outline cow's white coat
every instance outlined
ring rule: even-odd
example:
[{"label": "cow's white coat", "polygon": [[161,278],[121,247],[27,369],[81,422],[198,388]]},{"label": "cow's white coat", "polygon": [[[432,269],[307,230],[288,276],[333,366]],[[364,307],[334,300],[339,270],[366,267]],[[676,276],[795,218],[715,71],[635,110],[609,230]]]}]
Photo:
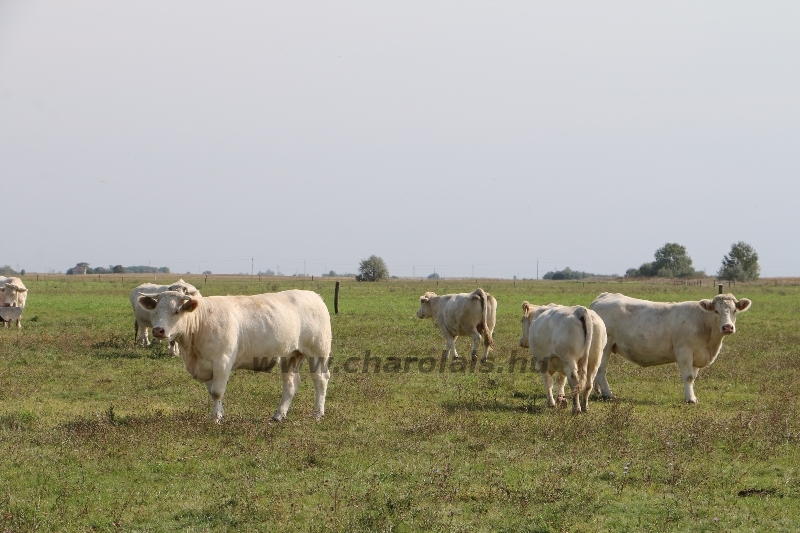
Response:
[{"label": "cow's white coat", "polygon": [[141,305],[150,310],[154,338],[178,341],[186,370],[194,379],[204,382],[213,401],[212,419],[219,423],[224,415],[222,402],[230,374],[235,369],[263,370],[265,361],[272,360],[280,364],[283,394],[273,419],[279,421],[284,419],[300,382],[299,367],[307,357],[316,396],[314,414],[318,419],[324,415],[325,399],[330,372],[328,368],[332,337],[329,311],[321,297],[312,291],[290,290],[283,292],[250,296],[217,296],[193,298],[180,292],[166,291],[156,295],[144,295],[139,298]]},{"label": "cow's white coat", "polygon": [[665,303],[642,300],[615,293],[601,293],[590,306],[603,320],[607,328],[608,340],[598,372],[596,382],[603,396],[609,398],[613,396],[606,377],[606,371],[610,354],[615,353],[632,362],[644,367],[677,362],[684,384],[685,402],[697,403],[693,387],[699,370],[712,364],[720,352],[724,337],[734,333],[737,313],[747,311],[751,305],[751,301],[745,298],[738,300],[731,294],[718,295],[712,300],[689,301],[677,303]]}]

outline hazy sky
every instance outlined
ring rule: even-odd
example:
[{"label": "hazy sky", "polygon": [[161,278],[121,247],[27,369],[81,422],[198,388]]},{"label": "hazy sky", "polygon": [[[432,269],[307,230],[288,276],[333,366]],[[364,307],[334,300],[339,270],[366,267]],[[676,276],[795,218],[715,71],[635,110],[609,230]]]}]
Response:
[{"label": "hazy sky", "polygon": [[3,221],[0,263],[39,272],[64,270],[83,260],[94,266],[150,264],[182,272],[238,273],[278,268],[286,274],[329,271],[356,272],[359,260],[375,253],[385,259],[392,274],[497,277],[535,277],[538,257],[540,272],[567,267],[610,275],[652,260],[654,251],[669,241],[685,245],[696,267],[713,275],[732,243],[744,240],[758,251],[763,277],[800,275],[800,2],[443,2],[0,1],[0,217]]}]

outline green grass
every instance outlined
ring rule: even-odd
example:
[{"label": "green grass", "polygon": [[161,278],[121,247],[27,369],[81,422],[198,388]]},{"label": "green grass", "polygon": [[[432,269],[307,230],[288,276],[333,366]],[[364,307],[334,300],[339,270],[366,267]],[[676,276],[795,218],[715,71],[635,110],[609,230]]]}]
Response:
[{"label": "green grass", "polygon": [[[543,408],[544,396],[539,374],[507,371],[510,356],[525,356],[519,348],[521,301],[587,305],[603,290],[654,300],[675,301],[713,297],[716,288],[659,284],[508,281],[395,281],[373,284],[342,281],[340,314],[333,316],[334,360],[325,417],[319,424],[312,419],[313,391],[307,372],[285,423],[268,421],[280,398],[279,375],[240,371],[232,375],[225,398],[226,421],[219,426],[209,422],[211,404],[204,386],[194,381],[165,347],[135,348],[128,294],[142,279],[49,277],[37,283],[30,275],[24,280],[30,291],[21,331],[0,329],[0,531],[214,531],[237,530],[308,531],[796,531],[800,522],[800,469],[798,399],[800,392],[800,286],[784,280],[737,286],[735,295],[752,299],[752,309],[738,318],[736,335],[726,340],[716,364],[702,371],[694,389],[701,403],[686,406],[677,365],[642,369],[613,356],[607,375],[618,401],[591,401],[588,415]],[[420,371],[420,361],[438,361],[445,343],[432,322],[415,319],[419,296],[428,290],[444,293],[472,291],[478,285],[497,296],[498,314],[492,372],[456,372],[450,363],[431,372]],[[333,310],[332,280],[217,278],[205,282],[187,278],[206,294],[249,294],[296,288],[318,291]],[[344,362],[366,354],[381,359],[381,372],[344,372]],[[393,357],[408,365],[408,371],[384,372]],[[469,340],[459,339],[459,353],[469,356]]]}]

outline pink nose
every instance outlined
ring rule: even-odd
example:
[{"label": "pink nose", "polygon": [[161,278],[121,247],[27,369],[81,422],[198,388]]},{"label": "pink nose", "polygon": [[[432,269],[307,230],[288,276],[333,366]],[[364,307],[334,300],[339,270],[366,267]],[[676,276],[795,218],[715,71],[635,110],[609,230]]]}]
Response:
[{"label": "pink nose", "polygon": [[725,334],[729,334],[734,333],[734,326],[731,324],[726,324],[722,326],[722,333]]},{"label": "pink nose", "polygon": [[153,335],[154,337],[161,338],[165,336],[165,331],[163,327],[157,327],[152,329]]}]

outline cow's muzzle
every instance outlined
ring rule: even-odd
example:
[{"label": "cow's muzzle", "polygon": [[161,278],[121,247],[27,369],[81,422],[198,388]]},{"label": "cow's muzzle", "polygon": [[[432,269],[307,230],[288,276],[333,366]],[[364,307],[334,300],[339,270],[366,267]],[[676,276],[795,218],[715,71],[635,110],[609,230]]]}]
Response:
[{"label": "cow's muzzle", "polygon": [[729,335],[734,333],[735,329],[734,325],[730,324],[726,324],[722,326],[721,330],[723,335]]},{"label": "cow's muzzle", "polygon": [[163,327],[154,327],[152,330],[153,336],[157,338],[162,339],[166,338],[167,336]]}]

